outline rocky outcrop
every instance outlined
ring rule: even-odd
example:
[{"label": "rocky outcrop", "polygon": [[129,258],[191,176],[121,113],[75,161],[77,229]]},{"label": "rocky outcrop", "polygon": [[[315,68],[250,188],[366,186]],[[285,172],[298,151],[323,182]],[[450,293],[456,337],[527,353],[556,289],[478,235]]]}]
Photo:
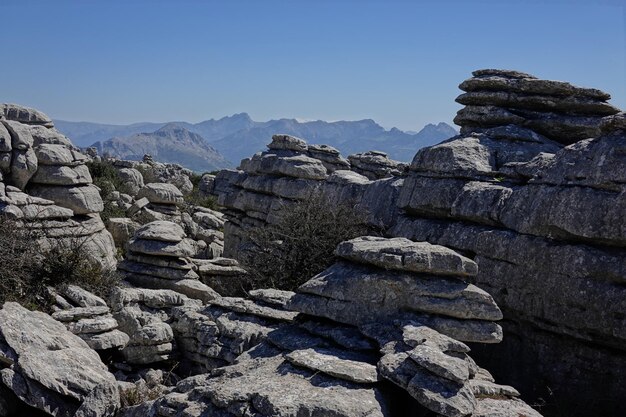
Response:
[{"label": "rocky outcrop", "polygon": [[[463,124],[462,135],[417,152],[397,203],[404,212],[389,231],[390,235],[440,244],[471,254],[480,268],[475,283],[492,294],[504,312],[505,342],[492,350],[478,353],[478,358],[533,398],[552,396],[551,406],[578,415],[600,412],[615,416],[624,393],[620,381],[626,381],[626,367],[617,364],[623,361],[624,295],[626,230],[622,221],[626,191],[623,179],[625,132],[619,128],[623,113],[607,117],[618,110],[605,103],[608,95],[597,90],[576,88],[568,84],[486,71],[461,84],[471,95],[462,95],[459,100],[464,104],[471,96],[472,106],[495,106],[491,94],[506,88],[510,111],[521,117],[527,114],[570,114],[565,116],[506,121],[507,126],[491,127],[492,121],[501,113],[492,109],[485,112],[488,122]],[[585,388],[589,383],[603,392],[605,400],[599,405]],[[556,134],[556,127],[568,120],[587,123]],[[577,142],[564,148],[547,141],[546,137],[565,143]],[[513,373],[508,358],[513,356],[521,358]],[[523,97],[539,100],[539,94],[546,95],[540,104]],[[586,369],[584,376],[578,373],[581,368]],[[477,94],[480,88],[490,92]],[[539,374],[544,382],[536,383]]]},{"label": "rocky outcrop", "polygon": [[106,230],[98,214],[104,208],[98,189],[93,185],[89,171],[86,166],[87,158],[64,136],[55,129],[50,119],[41,112],[12,104],[0,105],[3,110],[0,115],[0,214],[16,221],[20,225],[40,232],[39,242],[44,249],[59,245],[84,248],[84,254],[108,268],[115,266],[115,251],[112,237]]},{"label": "rocky outcrop", "polygon": [[121,352],[127,364],[136,365],[156,364],[172,360],[177,357],[176,344],[173,331],[170,325],[172,321],[172,311],[176,306],[191,305],[199,305],[200,303],[172,290],[156,290],[137,288],[116,288],[111,297],[111,306],[114,318],[118,321],[120,330],[129,336],[129,341]]},{"label": "rocky outcrop", "polygon": [[277,416],[307,415],[370,416],[406,415],[406,409],[417,415],[432,411],[445,416],[540,416],[517,397],[519,393],[514,388],[496,384],[490,374],[476,365],[468,355],[470,348],[458,339],[497,342],[502,336],[499,326],[493,322],[502,316],[490,295],[463,281],[478,273],[474,262],[446,248],[425,243],[407,244],[407,240],[365,237],[342,243],[336,252],[345,259],[340,265],[350,272],[344,275],[335,274],[338,264],[305,283],[295,294],[276,290],[258,290],[250,293],[252,299],[223,298],[210,301],[208,307],[180,307],[175,309],[172,327],[182,353],[201,370],[221,366],[210,373],[191,377],[179,382],[174,392],[152,402],[124,410],[123,416],[146,415],[230,414],[240,415]]},{"label": "rocky outcrop", "polygon": [[[530,400],[548,402],[548,406],[577,416],[599,412],[619,416],[626,378],[624,365],[623,332],[626,232],[624,228],[624,146],[626,126],[624,113],[607,103],[609,95],[598,90],[576,87],[568,83],[542,80],[515,71],[481,70],[460,86],[465,92],[457,100],[466,106],[455,119],[462,127],[460,135],[417,152],[405,179],[370,181],[340,170],[315,183],[332,195],[331,202],[351,201],[375,214],[386,235],[447,246],[470,257],[480,268],[472,283],[489,292],[503,310],[504,342],[488,347],[472,346],[476,357],[502,379],[517,386]],[[237,256],[238,233],[248,224],[259,227],[280,219],[279,202],[295,197],[285,192],[285,174],[275,171],[271,180],[258,178],[265,175],[242,166],[243,172],[223,171],[214,180],[214,191],[227,208],[225,252]],[[347,320],[365,290],[343,292],[327,288],[320,282],[312,295],[337,308],[332,319]],[[368,192],[386,181],[395,182],[398,198],[380,192],[370,199]],[[329,276],[350,276],[343,265],[335,265]],[[500,406],[495,401],[484,407],[493,411]],[[268,161],[281,157],[268,153]],[[387,211],[377,209],[383,200]],[[603,391],[602,402],[594,394]],[[304,185],[294,189],[303,193]],[[388,209],[395,205],[401,212]]]},{"label": "rocky outcrop", "polygon": [[354,154],[348,156],[348,161],[350,162],[352,170],[366,177],[371,180],[375,180],[395,176],[404,176],[408,171],[408,165],[400,162],[389,159],[386,153],[378,151],[369,151],[362,153]]},{"label": "rocky outcrop", "polygon": [[389,224],[397,214],[394,205],[402,179],[393,177],[372,181],[362,175],[349,170],[351,165],[332,148],[316,145],[307,145],[303,140],[286,135],[274,135],[267,151],[242,161],[240,170],[225,170],[219,172],[213,182],[213,194],[218,195],[218,204],[226,209],[225,213],[228,220],[224,227],[225,237],[224,255],[231,258],[236,257],[246,240],[246,230],[251,227],[257,227],[274,223],[280,219],[282,213],[294,204],[313,197],[325,199],[329,205],[344,204],[354,204],[358,210],[366,214],[366,220],[373,228]]},{"label": "rocky outcrop", "polygon": [[64,325],[42,312],[30,312],[16,303],[5,303],[0,313],[0,374],[3,385],[9,389],[23,402],[56,417],[87,416],[101,417],[114,416],[120,405],[120,400],[117,385],[114,377],[107,369],[95,351],[89,348],[86,342],[66,329]]}]

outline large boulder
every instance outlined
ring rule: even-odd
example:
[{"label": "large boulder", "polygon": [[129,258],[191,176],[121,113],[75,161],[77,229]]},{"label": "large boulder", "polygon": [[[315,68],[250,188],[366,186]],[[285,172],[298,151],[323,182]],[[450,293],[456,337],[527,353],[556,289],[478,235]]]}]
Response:
[{"label": "large boulder", "polygon": [[115,378],[107,369],[96,352],[91,349],[82,339],[68,331],[65,326],[43,313],[29,311],[18,304],[9,302],[5,304],[0,312],[0,354],[4,368],[0,371],[3,384],[15,393],[18,398],[28,404],[56,417],[87,416],[114,416],[120,405],[119,395]]}]

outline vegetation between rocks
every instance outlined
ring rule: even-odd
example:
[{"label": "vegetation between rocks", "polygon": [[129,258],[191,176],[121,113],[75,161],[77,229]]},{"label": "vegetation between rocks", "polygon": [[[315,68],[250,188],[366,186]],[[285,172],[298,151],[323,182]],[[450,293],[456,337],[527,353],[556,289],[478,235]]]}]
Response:
[{"label": "vegetation between rocks", "polygon": [[0,304],[9,301],[16,301],[31,309],[49,310],[52,301],[48,288],[59,288],[64,285],[75,284],[100,296],[106,296],[112,288],[119,283],[119,277],[115,272],[106,270],[98,263],[90,259],[84,247],[87,238],[63,240],[55,240],[53,246],[47,250],[41,250],[37,240],[42,238],[40,233],[23,227],[15,221],[0,216]]},{"label": "vegetation between rocks", "polygon": [[284,290],[293,290],[335,262],[334,250],[339,243],[359,236],[376,234],[366,224],[366,215],[361,211],[357,211],[353,204],[347,202],[340,204],[333,203],[321,195],[315,194],[309,199],[297,202],[285,209],[279,221],[266,227],[255,227],[247,231],[246,238],[248,246],[243,254],[242,264],[249,273],[242,284],[245,290],[260,288],[272,288]]}]

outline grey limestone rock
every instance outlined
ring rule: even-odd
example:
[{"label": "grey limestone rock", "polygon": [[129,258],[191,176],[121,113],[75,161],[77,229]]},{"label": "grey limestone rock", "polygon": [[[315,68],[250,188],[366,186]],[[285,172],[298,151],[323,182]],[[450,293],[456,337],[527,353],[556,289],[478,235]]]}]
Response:
[{"label": "grey limestone rock", "polygon": [[275,150],[289,150],[301,152],[307,152],[307,145],[305,141],[299,138],[285,134],[276,134],[272,136],[272,142],[267,145],[268,149]]},{"label": "grey limestone rock", "polygon": [[436,348],[422,344],[407,352],[410,358],[422,367],[435,374],[441,377],[460,384],[465,384],[469,379],[469,366],[466,361],[446,354]]},{"label": "grey limestone rock", "polygon": [[29,125],[40,125],[48,127],[52,127],[53,125],[52,120],[46,115],[43,112],[16,104],[0,104],[0,111],[8,121],[15,121]]},{"label": "grey limestone rock", "polygon": [[42,312],[30,312],[16,303],[5,303],[0,313],[0,332],[3,340],[9,348],[12,365],[2,371],[2,380],[23,402],[57,416],[113,416],[119,407],[120,403],[116,382],[96,353],[82,340],[65,329],[63,325]]},{"label": "grey limestone rock", "polygon": [[340,243],[335,250],[335,254],[340,257],[354,262],[368,264],[388,269],[426,273],[437,275],[466,276],[472,276],[477,274],[478,268],[475,262],[445,247],[431,244],[427,242],[415,242],[402,238],[382,238],[370,236],[356,238]]},{"label": "grey limestone rock", "polygon": [[134,168],[120,168],[118,171],[119,176],[126,186],[128,190],[129,194],[134,196],[138,194],[140,190],[144,187],[144,180],[141,172]]},{"label": "grey limestone rock", "polygon": [[97,187],[93,185],[71,186],[33,184],[28,190],[29,194],[54,201],[58,205],[73,210],[75,214],[82,214],[99,213],[104,209],[104,205]]},{"label": "grey limestone rock", "polygon": [[142,239],[176,243],[181,242],[186,236],[182,227],[174,222],[166,221],[154,221],[141,226],[135,233],[136,238]]},{"label": "grey limestone rock", "polygon": [[296,350],[290,353],[285,356],[288,361],[297,366],[308,368],[314,371],[319,371],[343,380],[364,384],[374,383],[378,381],[378,374],[375,366],[366,362],[360,361],[350,358],[350,354],[346,351],[336,350],[312,349]]},{"label": "grey limestone rock", "polygon": [[173,205],[178,205],[183,203],[183,194],[175,185],[166,183],[148,183],[137,194],[137,199],[147,198],[150,203]]}]

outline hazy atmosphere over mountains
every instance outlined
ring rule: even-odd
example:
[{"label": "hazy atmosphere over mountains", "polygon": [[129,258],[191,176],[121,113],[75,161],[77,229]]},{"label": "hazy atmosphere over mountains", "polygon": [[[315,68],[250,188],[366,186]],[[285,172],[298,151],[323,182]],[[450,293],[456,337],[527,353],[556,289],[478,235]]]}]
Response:
[{"label": "hazy atmosphere over mountains", "polygon": [[127,159],[141,159],[144,154],[149,154],[163,162],[177,163],[196,171],[206,171],[237,166],[240,160],[264,149],[273,134],[280,132],[302,137],[310,143],[328,144],[340,150],[345,156],[374,149],[387,152],[392,159],[409,162],[416,150],[439,142],[455,135],[457,131],[447,123],[429,124],[417,133],[405,132],[395,128],[387,130],[371,119],[355,121],[299,121],[295,119],[282,119],[259,122],[252,120],[246,112],[227,117],[207,120],[196,124],[184,122],[156,123],[136,123],[128,125],[115,125],[55,120],[56,127],[81,147],[95,146],[100,153]]}]

